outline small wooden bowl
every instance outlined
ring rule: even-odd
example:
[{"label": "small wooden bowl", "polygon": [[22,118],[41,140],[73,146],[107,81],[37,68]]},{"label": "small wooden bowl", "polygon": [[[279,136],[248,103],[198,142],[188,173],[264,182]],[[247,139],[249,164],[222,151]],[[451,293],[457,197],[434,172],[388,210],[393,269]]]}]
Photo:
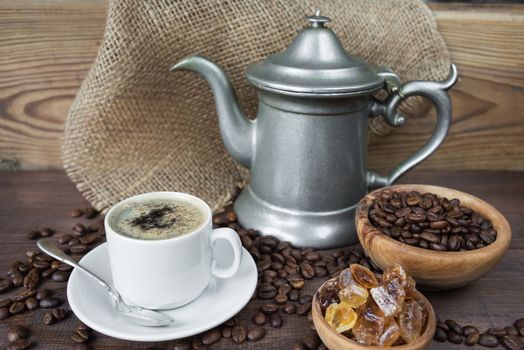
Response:
[{"label": "small wooden bowl", "polygon": [[[318,298],[318,291],[314,296],[312,304],[312,317],[315,329],[325,345],[331,350],[363,350],[386,349],[383,347],[362,345],[336,332],[324,319]],[[390,349],[397,350],[421,350],[426,348],[432,340],[436,329],[436,318],[434,310],[429,302],[421,293],[417,291],[417,297],[424,302],[427,312],[427,318],[420,338],[409,344],[391,347]]]},{"label": "small wooden bowl", "polygon": [[[385,269],[396,264],[400,264],[408,274],[416,280],[418,286],[425,290],[446,290],[464,286],[474,281],[492,269],[500,260],[510,245],[511,237],[511,229],[506,219],[497,209],[478,198],[462,192],[442,187],[426,185],[396,185],[372,191],[359,202],[356,212],[355,219],[358,237],[364,249],[373,261],[381,268]],[[443,251],[435,251],[408,245],[387,236],[369,222],[368,213],[374,199],[385,189],[396,191],[417,191],[421,193],[433,193],[440,197],[445,197],[449,199],[458,198],[463,205],[479,213],[490,220],[497,233],[497,238],[492,244],[476,250],[453,252]]]}]

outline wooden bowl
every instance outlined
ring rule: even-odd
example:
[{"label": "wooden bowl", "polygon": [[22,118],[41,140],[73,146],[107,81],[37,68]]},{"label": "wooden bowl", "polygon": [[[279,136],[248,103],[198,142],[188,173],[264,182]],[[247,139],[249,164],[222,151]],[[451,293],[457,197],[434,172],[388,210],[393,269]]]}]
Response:
[{"label": "wooden bowl", "polygon": [[[355,220],[358,237],[364,249],[373,261],[383,270],[398,263],[403,267],[407,274],[415,278],[418,286],[425,290],[446,290],[464,286],[474,281],[492,269],[500,260],[510,245],[511,237],[511,229],[505,217],[494,207],[474,196],[455,190],[442,187],[426,185],[396,185],[374,191],[365,196],[359,203],[356,211]],[[443,251],[435,251],[408,245],[389,237],[381,232],[371,224],[368,218],[368,212],[373,200],[385,189],[396,191],[417,191],[421,193],[433,193],[440,197],[445,197],[449,199],[458,198],[463,205],[479,213],[490,220],[497,233],[497,238],[492,244],[476,250],[453,252]]]},{"label": "wooden bowl", "polygon": [[[318,291],[314,296],[312,304],[312,317],[315,328],[319,336],[327,347],[331,350],[362,350],[385,349],[384,347],[362,345],[336,332],[324,319],[318,298]],[[391,347],[391,349],[398,350],[419,350],[427,348],[433,337],[436,329],[436,318],[434,310],[429,302],[421,293],[417,291],[417,297],[423,301],[427,311],[427,318],[420,338],[409,344]]]}]

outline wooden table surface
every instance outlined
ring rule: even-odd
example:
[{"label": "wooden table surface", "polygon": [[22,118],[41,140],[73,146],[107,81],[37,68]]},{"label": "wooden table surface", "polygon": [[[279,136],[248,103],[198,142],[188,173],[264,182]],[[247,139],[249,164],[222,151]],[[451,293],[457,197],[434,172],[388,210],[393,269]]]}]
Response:
[{"label": "wooden table surface", "polygon": [[[480,280],[467,287],[452,291],[433,293],[425,293],[441,319],[453,319],[464,325],[473,324],[484,330],[490,327],[503,327],[524,316],[524,172],[437,172],[413,171],[402,179],[401,183],[424,183],[446,186],[473,194],[487,201],[499,209],[507,218],[513,229],[513,238],[510,249],[496,268]],[[35,242],[28,239],[26,235],[31,230],[48,226],[56,230],[57,234],[69,232],[75,223],[88,220],[71,218],[68,213],[73,209],[86,207],[87,203],[62,171],[14,172],[2,171],[0,177],[0,275],[4,275],[12,261],[25,259],[25,250],[36,249]],[[70,337],[79,322],[74,316],[50,326],[42,324],[43,309],[14,316],[0,322],[0,349],[7,345],[6,335],[9,325],[24,324],[32,329],[31,339],[39,349],[58,349],[71,348],[74,344]],[[290,348],[294,342],[310,332],[306,317],[284,316],[284,326],[278,330],[265,326],[268,335],[261,341],[256,343],[247,342],[239,346],[224,338],[212,348],[224,349],[228,348],[259,349],[269,348],[280,349]],[[157,348],[171,349],[174,342],[154,343],[142,343],[121,341],[93,332],[92,349],[142,349],[153,345]],[[257,306],[249,305],[238,316],[248,326],[252,325],[249,320]],[[55,290],[58,295],[65,298],[65,284],[48,281],[43,285]],[[459,349],[467,346],[433,342],[429,349]],[[313,291],[323,280],[317,279],[307,284],[309,293]],[[12,295],[11,291],[0,298]]]}]

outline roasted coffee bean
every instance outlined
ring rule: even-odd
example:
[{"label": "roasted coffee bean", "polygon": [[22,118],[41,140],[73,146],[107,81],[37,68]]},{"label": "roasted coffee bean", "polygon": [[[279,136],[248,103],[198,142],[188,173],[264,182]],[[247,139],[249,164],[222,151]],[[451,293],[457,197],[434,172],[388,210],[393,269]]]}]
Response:
[{"label": "roasted coffee bean", "polygon": [[83,331],[84,330],[77,330],[72,334],[71,339],[75,342],[79,343],[83,343],[87,342],[88,338],[88,333]]},{"label": "roasted coffee bean", "polygon": [[13,297],[13,301],[24,301],[28,298],[34,296],[36,293],[36,291],[32,289],[24,289],[19,292]]},{"label": "roasted coffee bean", "polygon": [[320,342],[320,341],[317,335],[315,335],[309,334],[311,335],[306,335],[303,340],[303,342],[308,349],[312,350],[316,350]]},{"label": "roasted coffee bean", "polygon": [[8,280],[3,280],[1,281],[0,282],[0,293],[6,292],[7,291],[12,288],[13,284],[12,281]]},{"label": "roasted coffee bean", "polygon": [[36,268],[40,270],[44,270],[49,268],[50,267],[50,263],[45,261],[41,261],[35,260],[32,264],[34,268]]},{"label": "roasted coffee bean", "polygon": [[69,265],[64,263],[60,263],[57,268],[57,270],[62,271],[66,271],[64,272],[71,271],[72,271],[73,267]]},{"label": "roasted coffee bean", "polygon": [[296,341],[293,345],[292,349],[295,350],[305,350],[307,349],[305,344],[304,343],[300,341]]},{"label": "roasted coffee bean", "polygon": [[[80,242],[85,245],[90,245],[97,241],[98,237],[97,234],[93,233],[91,233],[85,236],[80,239]],[[74,246],[70,248],[72,249]]]},{"label": "roasted coffee bean", "polygon": [[503,328],[489,328],[486,333],[488,333],[497,337],[498,338],[502,337],[506,335],[507,335],[506,330]]},{"label": "roasted coffee bean", "polygon": [[246,339],[247,335],[245,327],[239,324],[233,325],[231,337],[234,342],[239,343],[243,343]]},{"label": "roasted coffee bean", "polygon": [[449,329],[460,335],[464,335],[464,331],[462,327],[456,322],[452,320],[446,320],[445,322]]},{"label": "roasted coffee bean", "polygon": [[439,327],[437,327],[435,332],[434,339],[440,342],[443,342],[447,340],[447,334],[445,330]]},{"label": "roasted coffee bean", "polygon": [[307,260],[311,262],[315,262],[321,260],[321,257],[319,253],[317,252],[310,252],[305,255],[306,260]]},{"label": "roasted coffee bean", "polygon": [[41,233],[37,230],[32,230],[34,231],[30,231],[27,235],[28,238],[33,240],[41,238]]},{"label": "roasted coffee bean", "polygon": [[297,308],[297,314],[302,316],[307,314],[311,308],[311,303],[308,303],[304,304],[300,304]]},{"label": "roasted coffee bean", "polygon": [[223,338],[231,338],[231,327],[225,326],[224,325],[221,329],[221,334]]},{"label": "roasted coffee bean", "polygon": [[519,332],[518,331],[515,327],[511,326],[509,326],[505,327],[505,328],[507,335],[510,335],[519,336]]},{"label": "roasted coffee bean", "polygon": [[52,311],[53,316],[59,321],[63,320],[68,317],[70,313],[69,310],[68,310],[64,308],[57,308]]},{"label": "roasted coffee bean", "polygon": [[521,318],[519,319],[514,322],[514,325],[517,329],[520,328],[524,327],[524,318]]},{"label": "roasted coffee bean", "polygon": [[21,339],[27,339],[29,336],[29,329],[20,325],[12,325],[14,326],[10,327],[7,333],[7,338],[9,342],[14,342]]},{"label": "roasted coffee bean", "polygon": [[319,266],[314,266],[315,275],[320,278],[324,277],[328,275],[327,269],[325,267]]},{"label": "roasted coffee bean", "polygon": [[457,344],[461,344],[463,341],[463,337],[459,334],[451,330],[452,331],[449,331],[447,335],[447,339],[452,343]]},{"label": "roasted coffee bean", "polygon": [[9,310],[10,310],[10,307],[4,306],[6,307],[0,307],[0,320],[2,320],[8,318],[11,314]]},{"label": "roasted coffee bean", "polygon": [[50,325],[56,322],[56,318],[54,316],[51,312],[46,312],[43,317],[43,323],[46,325]]},{"label": "roasted coffee bean", "polygon": [[299,302],[300,304],[304,304],[311,303],[312,301],[312,296],[310,295],[306,294],[301,296],[300,295]]},{"label": "roasted coffee bean", "polygon": [[288,299],[292,301],[298,301],[299,299],[299,294],[298,290],[294,289],[290,291],[289,291],[288,295]]},{"label": "roasted coffee bean", "polygon": [[270,326],[274,328],[278,328],[282,326],[283,321],[281,316],[277,313],[273,314],[271,314],[269,318],[269,322]]},{"label": "roasted coffee bean", "polygon": [[40,300],[39,305],[42,308],[53,308],[59,306],[62,302],[62,300],[56,297],[48,296],[50,297],[46,297]]},{"label": "roasted coffee bean", "polygon": [[253,323],[260,326],[260,325],[264,325],[267,321],[267,318],[265,314],[260,312],[254,315],[252,319]]},{"label": "roasted coffee bean", "polygon": [[48,228],[42,228],[39,232],[42,237],[49,237],[53,235],[54,233],[54,231],[52,229]]},{"label": "roasted coffee bean", "polygon": [[301,269],[302,276],[306,279],[312,279],[314,276],[315,278],[315,271],[313,267],[308,263],[304,263],[300,265]]},{"label": "roasted coffee bean", "polygon": [[297,311],[297,307],[295,304],[291,303],[287,303],[282,307],[282,311],[286,314],[295,314]]},{"label": "roasted coffee bean", "polygon": [[429,247],[431,250],[440,251],[444,251],[448,248],[440,244],[434,243],[429,243]]},{"label": "roasted coffee bean", "polygon": [[277,294],[275,298],[274,299],[275,302],[279,304],[285,304],[288,300],[288,298],[286,294]]},{"label": "roasted coffee bean", "polygon": [[503,336],[500,340],[500,342],[506,349],[513,350],[520,350],[524,349],[524,342],[519,336],[511,335],[505,335],[507,336]]},{"label": "roasted coffee bean", "polygon": [[38,301],[33,297],[31,297],[25,300],[26,308],[31,311],[37,309],[39,305]]},{"label": "roasted coffee bean", "polygon": [[478,344],[479,344],[485,347],[497,347],[499,344],[499,342],[496,336],[490,334],[484,333],[485,334],[481,334],[479,340]]},{"label": "roasted coffee bean", "polygon": [[214,329],[205,333],[204,334],[201,339],[203,345],[210,345],[214,344],[220,340],[221,336],[221,332],[217,329]]},{"label": "roasted coffee bean", "polygon": [[272,285],[269,283],[263,283],[259,286],[258,291],[258,297],[261,299],[271,299],[275,297],[277,293],[277,289]]},{"label": "roasted coffee bean", "polygon": [[230,319],[223,323],[225,324],[223,324],[224,326],[233,327],[236,323],[237,325],[237,321],[236,317],[234,317]]},{"label": "roasted coffee bean", "polygon": [[304,280],[302,278],[298,278],[296,279],[290,280],[290,282],[291,286],[295,289],[302,289],[304,286]]},{"label": "roasted coffee bean", "polygon": [[44,278],[48,278],[52,276],[51,275],[56,271],[52,268],[50,268],[41,272],[41,276]]},{"label": "roasted coffee bean", "polygon": [[287,283],[278,288],[278,293],[281,294],[285,294],[287,295],[292,289],[292,287]]},{"label": "roasted coffee bean", "polygon": [[478,343],[480,338],[480,334],[477,332],[467,335],[465,340],[465,344],[468,345],[475,345]]},{"label": "roasted coffee bean", "polygon": [[25,288],[29,289],[33,289],[38,283],[40,278],[39,271],[37,268],[32,268],[25,277],[23,281],[23,284]]},{"label": "roasted coffee bean", "polygon": [[63,282],[67,281],[69,277],[69,273],[68,273],[64,271],[58,271],[60,270],[54,271],[53,269],[53,272],[51,276],[51,279],[55,282]]},{"label": "roasted coffee bean", "polygon": [[462,328],[463,332],[463,335],[467,336],[474,333],[480,333],[479,329],[476,327],[471,325],[467,325]]},{"label": "roasted coffee bean", "polygon": [[91,219],[98,215],[98,211],[95,209],[91,207],[87,207],[89,208],[84,209],[84,215],[87,219]]},{"label": "roasted coffee bean", "polygon": [[57,260],[53,260],[55,261],[52,261],[50,266],[51,268],[56,270],[57,269],[60,267],[61,263],[61,262]]},{"label": "roasted coffee bean", "polygon": [[29,348],[32,344],[30,340],[28,339],[20,339],[9,344],[6,348],[6,350],[23,350]]},{"label": "roasted coffee bean", "polygon": [[6,298],[1,300],[0,301],[0,308],[6,307],[10,306],[12,302],[11,298]]},{"label": "roasted coffee bean", "polygon": [[72,238],[72,239],[68,241],[67,245],[70,247],[74,245],[76,245],[80,243],[79,239],[75,238]]},{"label": "roasted coffee bean", "polygon": [[264,328],[260,327],[255,327],[251,329],[250,329],[247,334],[247,339],[250,341],[258,341],[262,339],[265,335],[266,333]]},{"label": "roasted coffee bean", "polygon": [[12,286],[18,287],[22,286],[24,278],[24,276],[20,273],[15,273],[12,277],[10,282]]},{"label": "roasted coffee bean", "polygon": [[80,209],[75,209],[71,211],[70,214],[71,217],[79,217],[83,215],[83,211]]},{"label": "roasted coffee bean", "polygon": [[267,315],[275,313],[279,310],[279,306],[275,304],[271,303],[267,303],[260,306],[260,310],[265,314]]},{"label": "roasted coffee bean", "polygon": [[69,252],[73,254],[82,254],[86,252],[87,248],[84,244],[79,244],[71,246],[70,245]]},{"label": "roasted coffee bean", "polygon": [[260,239],[260,244],[263,245],[267,246],[271,248],[276,248],[279,242],[278,239],[272,236],[265,236]]},{"label": "roasted coffee bean", "polygon": [[23,312],[26,308],[25,302],[21,301],[17,302],[13,302],[9,308],[9,312],[12,314],[17,314]]},{"label": "roasted coffee bean", "polygon": [[440,244],[440,238],[438,235],[425,231],[420,234],[420,238],[425,240],[431,243],[435,243]]}]

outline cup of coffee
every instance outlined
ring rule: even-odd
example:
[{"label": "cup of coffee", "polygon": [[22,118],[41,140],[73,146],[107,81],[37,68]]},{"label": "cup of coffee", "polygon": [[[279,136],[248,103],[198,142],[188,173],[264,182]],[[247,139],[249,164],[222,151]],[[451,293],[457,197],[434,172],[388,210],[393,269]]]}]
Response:
[{"label": "cup of coffee", "polygon": [[[118,203],[110,209],[105,218],[105,225],[111,271],[114,285],[127,303],[151,309],[168,309],[185,305],[199,296],[210,282],[213,275],[219,278],[231,278],[237,271],[241,262],[242,246],[239,238],[234,230],[227,228],[212,229],[212,216],[210,208],[203,200],[185,193],[171,192],[152,192],[131,197]],[[213,257],[215,243],[220,240],[225,240],[232,248],[233,262],[227,267],[221,266]]]}]

